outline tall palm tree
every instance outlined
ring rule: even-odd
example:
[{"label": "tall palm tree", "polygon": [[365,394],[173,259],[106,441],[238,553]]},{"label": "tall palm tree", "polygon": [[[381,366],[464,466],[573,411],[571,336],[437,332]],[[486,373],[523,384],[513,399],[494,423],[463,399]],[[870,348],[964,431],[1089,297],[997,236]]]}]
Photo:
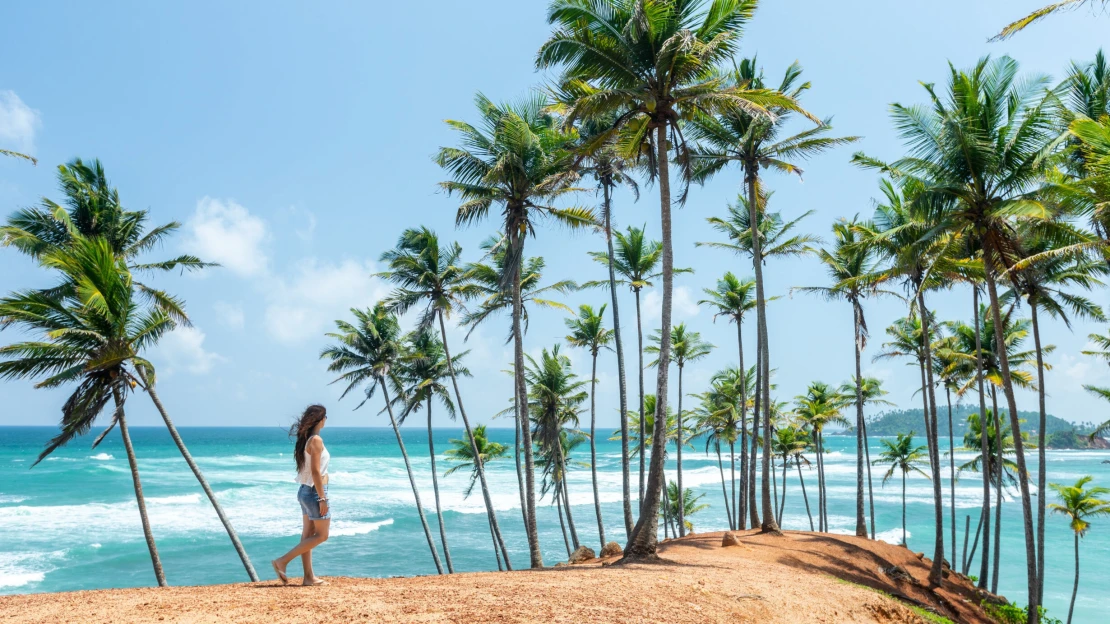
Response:
[{"label": "tall palm tree", "polygon": [[[858,392],[861,396],[864,407],[875,405],[893,406],[893,402],[883,399],[889,392],[883,390],[881,381],[874,377],[866,377],[862,379],[862,384],[857,384],[855,380],[842,384],[840,390],[841,396],[855,397]],[[876,532],[873,490],[871,468],[872,464],[870,457],[866,417],[860,423],[862,431],[867,482],[871,539],[875,539]]]},{"label": "tall palm tree", "polygon": [[1093,6],[1100,4],[1104,7],[1110,6],[1110,0],[1060,0],[1039,9],[1008,25],[990,40],[997,41],[1006,39],[1023,30],[1027,27],[1051,15],[1069,10],[1077,9],[1084,6]]},{"label": "tall palm tree", "polygon": [[[934,226],[952,236],[965,236],[982,248],[987,290],[996,333],[1003,330],[997,283],[1020,257],[1021,244],[1016,224],[1026,224],[1048,235],[1064,227],[1036,196],[1046,165],[1045,155],[1059,137],[1054,122],[1056,96],[1047,91],[1047,77],[1037,76],[1018,79],[1018,63],[1005,56],[993,60],[985,57],[967,72],[951,68],[947,91],[944,95],[930,86],[928,106],[891,105],[893,118],[911,152],[909,156],[888,165],[860,156],[857,160],[924,183],[919,199]],[[1021,496],[1027,561],[1036,561],[1034,517],[1021,435],[1015,435]],[[999,358],[1002,371],[1003,387],[1013,430],[1020,432],[1014,389],[1009,380],[1009,362],[1004,352]],[[1038,622],[1039,580],[1035,564],[1026,571],[1030,597],[1029,623]]]},{"label": "tall palm tree", "polygon": [[823,431],[828,424],[839,424],[847,426],[849,422],[842,416],[841,411],[845,405],[843,397],[827,384],[816,380],[809,385],[805,394],[795,397],[795,406],[794,411],[800,423],[808,428],[814,442],[817,460],[819,501],[818,506],[819,526],[818,530],[823,532],[828,531],[827,496],[825,491]]},{"label": "tall palm tree", "polygon": [[43,339],[19,342],[0,348],[0,379],[41,378],[36,387],[51,388],[78,383],[62,409],[61,432],[51,440],[36,460],[35,465],[75,437],[86,434],[110,400],[116,404],[109,424],[94,446],[118,423],[128,460],[145,539],[159,587],[167,584],[149,521],[135,454],[124,413],[125,398],[139,382],[138,369],[145,368],[147,380],[155,379],[153,365],[143,357],[143,352],[156,344],[161,337],[176,326],[176,321],[158,307],[140,304],[129,270],[104,238],[87,238],[75,232],[66,247],[55,247],[38,256],[42,266],[59,272],[67,297],[50,297],[34,289],[13,293],[0,300],[0,328],[13,327],[33,335],[43,334]]},{"label": "tall palm tree", "polygon": [[1079,540],[1090,528],[1089,519],[1098,516],[1110,515],[1110,501],[1098,498],[1103,495],[1110,494],[1110,488],[1094,486],[1088,488],[1087,484],[1093,479],[1088,475],[1079,479],[1074,485],[1068,486],[1054,483],[1049,485],[1056,493],[1061,503],[1049,504],[1052,511],[1063,515],[1070,519],[1070,527],[1074,532],[1075,555],[1075,579],[1068,613],[1067,624],[1071,623],[1079,582]]},{"label": "tall palm tree", "polygon": [[[537,55],[537,68],[562,68],[560,83],[580,94],[566,109],[567,123],[614,113],[621,115],[608,134],[615,137],[623,155],[629,158],[647,157],[649,176],[658,181],[662,235],[662,339],[657,380],[658,407],[666,413],[673,286],[673,260],[671,214],[670,146],[674,147],[677,164],[688,170],[689,150],[678,123],[698,111],[712,112],[741,109],[756,115],[770,116],[767,106],[797,109],[792,98],[745,84],[733,85],[718,69],[738,48],[741,30],[755,12],[757,0],[665,0],[628,2],[621,0],[553,0],[547,13],[554,30]],[[624,555],[630,559],[656,556],[657,515],[664,487],[662,448],[654,449],[640,515]],[[680,194],[680,201],[686,199],[685,187]],[[662,435],[655,435],[657,445],[662,442]]]},{"label": "tall palm tree", "polygon": [[[439,185],[450,194],[457,194],[462,201],[456,216],[457,225],[473,224],[485,219],[494,205],[501,208],[502,230],[507,239],[506,268],[501,287],[511,294],[514,353],[514,395],[527,398],[523,344],[521,284],[525,241],[540,221],[548,220],[572,228],[595,227],[596,218],[592,210],[577,207],[561,208],[551,204],[562,196],[579,190],[573,184],[577,176],[569,148],[575,133],[563,130],[547,109],[547,101],[538,94],[512,104],[498,105],[479,93],[475,98],[481,122],[477,125],[452,120],[447,122],[458,134],[462,147],[442,147],[434,160],[449,173],[451,179]],[[519,400],[517,422],[522,432],[525,464],[526,516],[525,524],[532,568],[543,566],[536,524],[533,445],[524,407],[526,401]]]},{"label": "tall palm tree", "polygon": [[[409,415],[423,407],[426,411],[429,453],[437,517],[446,565],[449,573],[453,573],[454,569],[448,545],[440,498],[432,424],[432,404],[438,400],[453,421],[457,413],[450,391],[445,383],[450,377],[443,342],[431,331],[426,329],[410,333],[406,338],[398,367],[400,372],[396,377],[395,400],[404,406],[398,419],[402,426]],[[470,378],[470,372],[459,363],[468,353],[464,352],[455,356],[453,363],[456,375]],[[498,560],[500,568],[500,554]]]},{"label": "tall palm tree", "polygon": [[808,437],[803,429],[790,421],[783,421],[774,430],[771,449],[772,455],[781,459],[783,465],[782,482],[782,494],[777,511],[776,520],[781,527],[786,498],[787,471],[791,460],[799,458],[809,445]]},{"label": "tall palm tree", "polygon": [[363,391],[366,396],[354,409],[360,408],[374,396],[374,392],[380,387],[391,426],[403,459],[420,521],[438,573],[443,575],[443,569],[432,533],[424,514],[424,504],[420,502],[420,495],[401,433],[397,420],[393,415],[393,403],[389,398],[389,383],[397,384],[395,369],[400,363],[402,353],[401,328],[396,316],[382,302],[367,310],[350,309],[355,319],[354,323],[338,320],[334,321],[337,331],[326,334],[336,342],[320,352],[320,359],[328,360],[328,372],[341,373],[332,383],[346,383],[341,399],[357,387],[365,385]]},{"label": "tall palm tree", "polygon": [[903,545],[907,545],[906,528],[906,477],[908,472],[915,472],[929,479],[930,475],[921,469],[922,452],[927,450],[926,446],[913,447],[913,431],[906,434],[898,434],[896,440],[892,442],[888,439],[881,439],[882,443],[886,448],[875,461],[875,464],[889,464],[890,466],[883,479],[883,486],[893,476],[896,470],[901,472],[902,478],[902,519]]},{"label": "tall palm tree", "polygon": [[[819,121],[808,113],[803,113],[816,123],[815,127],[785,138],[781,136],[782,127],[792,112],[800,111],[796,103],[798,97],[811,86],[808,82],[800,83],[801,67],[796,63],[789,66],[777,88],[769,86],[755,58],[741,60],[729,77],[730,83],[751,88],[772,88],[789,99],[790,106],[771,106],[772,116],[752,114],[749,110],[731,108],[716,115],[703,113],[692,118],[690,134],[699,143],[695,154],[695,180],[704,181],[732,164],[738,165],[744,173],[749,232],[754,259],[762,259],[764,242],[753,233],[760,229],[760,214],[766,203],[761,201],[762,187],[759,170],[769,168],[786,173],[803,174],[796,162],[828,150],[836,146],[855,141],[856,137],[837,138],[822,136],[831,129],[830,120]],[[762,262],[754,261],[757,306],[757,366],[762,381],[755,405],[763,404],[764,447],[770,447],[769,351],[766,320],[763,272]],[[773,522],[769,488],[770,456],[763,454],[763,529],[773,531],[778,529]]]},{"label": "tall palm tree", "polygon": [[[744,528],[746,496],[738,496],[736,484],[736,460],[735,443],[741,439],[741,484],[746,483],[745,475],[747,454],[743,443],[747,439],[746,422],[746,411],[747,389],[753,377],[752,371],[746,372],[737,367],[729,367],[714,374],[710,381],[710,389],[699,396],[702,402],[697,429],[706,432],[706,443],[714,445],[717,451],[719,465],[721,464],[720,451],[721,442],[727,443],[729,448],[731,495],[724,490],[726,512],[730,512],[730,528],[734,530]],[[721,466],[723,491],[724,487],[723,465]]]},{"label": "tall palm tree", "polygon": [[[464,440],[456,439],[448,440],[451,447],[444,452],[445,458],[455,464],[444,473],[445,477],[464,468],[470,467],[470,477],[467,487],[464,491],[464,499],[469,498],[479,478],[478,467],[491,461],[509,457],[509,450],[507,446],[488,440],[485,425],[477,425],[473,433],[473,445],[469,438]],[[501,562],[501,554],[492,524],[490,526],[491,538],[499,570],[503,569]],[[479,461],[475,461],[474,451],[476,447],[479,453]]]},{"label": "tall palm tree", "polygon": [[681,490],[681,498],[679,494],[679,488],[676,482],[670,481],[667,487],[667,501],[668,511],[667,515],[671,518],[679,518],[678,530],[682,533],[693,530],[693,523],[687,519],[693,515],[709,507],[709,504],[699,503],[705,494],[696,494],[690,489]]},{"label": "tall palm tree", "polygon": [[820,296],[828,300],[844,300],[852,306],[853,318],[853,339],[855,359],[854,400],[856,407],[856,449],[857,459],[856,536],[868,536],[864,502],[864,465],[865,455],[862,372],[861,367],[861,355],[867,344],[868,331],[862,303],[866,297],[886,293],[879,287],[883,278],[875,258],[875,247],[861,243],[857,217],[850,221],[842,220],[833,225],[834,247],[814,251],[832,281],[832,286],[798,288],[798,290]]},{"label": "tall palm tree", "polygon": [[[596,433],[596,404],[597,358],[602,348],[609,348],[614,339],[614,332],[603,326],[603,318],[606,307],[603,303],[596,313],[591,306],[583,304],[579,308],[579,316],[574,319],[565,319],[565,323],[571,332],[566,338],[571,346],[586,348],[590,353],[592,361],[590,387],[590,437],[591,471],[595,509],[598,525],[600,542],[602,549],[606,542],[599,495],[597,476]],[[627,445],[627,416],[622,417],[622,444]]]},{"label": "tall palm tree", "polygon": [[573,521],[565,477],[567,473],[567,462],[563,442],[567,428],[577,429],[579,421],[579,407],[590,395],[583,389],[587,382],[574,374],[568,357],[560,353],[559,345],[555,345],[551,350],[543,349],[539,361],[528,355],[526,374],[530,389],[527,404],[535,430],[538,450],[545,458],[544,469],[545,475],[552,480],[558,496],[563,500],[574,549],[580,545]]},{"label": "tall palm tree", "polygon": [[[686,364],[697,361],[709,355],[714,346],[702,340],[699,332],[688,331],[685,323],[680,323],[672,327],[670,338],[673,360],[678,369],[678,406],[677,411],[678,437],[676,442],[677,484],[679,491],[683,491],[682,484],[682,462],[684,415],[682,407],[683,397],[683,374]],[[647,346],[646,351],[653,354],[661,354],[663,341],[660,331],[655,331],[650,339],[657,344]],[[678,521],[679,536],[685,536],[685,526],[680,505]],[[659,366],[662,358],[650,363],[649,366]]]},{"label": "tall palm tree", "polygon": [[[726,317],[737,326],[737,331],[739,364],[735,371],[741,375],[745,372],[742,326],[745,314],[756,308],[754,279],[739,280],[732,272],[726,272],[713,289],[703,289],[707,299],[699,300],[698,305],[709,305],[714,311],[714,322],[719,317]],[[747,490],[749,468],[748,464],[747,393],[747,383],[741,383],[737,386],[740,392],[737,402],[740,410],[741,482]],[[738,507],[736,503],[735,490],[733,494],[736,523],[733,529],[746,529],[748,496],[741,496]],[[734,442],[730,442],[730,455],[735,463]]]},{"label": "tall palm tree", "polygon": [[[181,255],[165,260],[149,262],[139,260],[142,255],[160,245],[181,226],[178,222],[171,222],[146,230],[149,212],[128,210],[122,205],[118,190],[110,184],[101,161],[95,159],[90,165],[77,159],[58,168],[58,182],[64,196],[62,204],[44,198],[40,206],[16,211],[0,229],[0,245],[11,246],[36,259],[55,250],[67,248],[79,237],[105,239],[115,257],[125,264],[132,276],[130,280],[138,295],[165,313],[179,325],[190,326],[182,300],[173,295],[134,278],[134,274],[174,270],[193,271],[215,266],[190,255]],[[259,578],[231,523],[203,474],[191,455],[155,389],[155,378],[143,381],[145,389],[163,420],[175,444],[214,508],[251,580],[257,582]],[[46,297],[74,296],[71,281],[65,281],[60,286],[42,293]],[[146,371],[140,368],[135,371],[141,382]]]},{"label": "tall palm tree", "polygon": [[[602,229],[606,242],[605,263],[608,269],[608,283],[613,313],[613,331],[618,371],[619,393],[619,409],[622,431],[621,443],[622,497],[626,534],[630,534],[633,526],[631,498],[628,422],[627,417],[627,386],[617,287],[615,253],[613,239],[612,196],[617,186],[624,185],[639,199],[638,185],[631,173],[635,163],[630,159],[623,157],[611,137],[605,134],[616,125],[619,116],[614,111],[598,118],[582,120],[579,129],[580,142],[575,151],[578,155],[577,166],[580,173],[591,176],[596,180],[598,189],[602,192]],[[573,103],[576,93],[566,93],[555,100]],[[642,405],[642,357],[641,353],[640,393]],[[643,475],[641,469],[640,496],[642,500]]]},{"label": "tall palm tree", "polygon": [[[468,272],[460,263],[462,248],[456,243],[441,245],[435,232],[425,227],[404,230],[394,249],[384,252],[381,258],[389,270],[377,274],[396,286],[382,305],[391,314],[401,314],[422,305],[417,329],[424,331],[430,329],[433,323],[438,323],[443,354],[448,373],[451,378],[457,407],[467,436],[472,438],[472,429],[462,399],[458,383],[458,376],[447,340],[445,319],[456,311],[468,297],[473,296],[479,291],[468,278]],[[479,462],[478,472],[488,519],[503,555],[506,567],[512,569],[487,484],[484,470],[480,465],[481,455],[475,447],[473,451]]]},{"label": "tall palm tree", "polygon": [[[955,488],[956,478],[952,392],[959,392],[961,384],[966,381],[963,377],[963,371],[966,367],[960,361],[960,354],[952,348],[957,343],[953,336],[942,336],[933,343],[933,365],[936,379],[944,387],[947,406],[949,448],[949,487],[951,547],[951,563],[956,561],[957,538]],[[937,479],[941,478],[938,472]]]}]

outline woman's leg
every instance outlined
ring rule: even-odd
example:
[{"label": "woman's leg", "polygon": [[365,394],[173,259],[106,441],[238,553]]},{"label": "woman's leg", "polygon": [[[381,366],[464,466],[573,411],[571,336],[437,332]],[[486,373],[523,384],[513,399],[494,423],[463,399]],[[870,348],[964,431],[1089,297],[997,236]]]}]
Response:
[{"label": "woman's leg", "polygon": [[[301,556],[303,571],[303,579],[306,581],[316,578],[312,569],[312,554],[310,550],[303,553]],[[303,523],[302,535],[301,538],[302,542],[315,534],[314,522],[306,515],[302,515]]]},{"label": "woman's leg", "polygon": [[314,529],[314,533],[306,538],[302,538],[300,543],[288,552],[277,559],[273,562],[276,569],[283,574],[289,562],[297,557],[309,552],[317,546],[325,542],[328,538],[330,526],[330,519],[325,519],[321,520],[310,521]]}]

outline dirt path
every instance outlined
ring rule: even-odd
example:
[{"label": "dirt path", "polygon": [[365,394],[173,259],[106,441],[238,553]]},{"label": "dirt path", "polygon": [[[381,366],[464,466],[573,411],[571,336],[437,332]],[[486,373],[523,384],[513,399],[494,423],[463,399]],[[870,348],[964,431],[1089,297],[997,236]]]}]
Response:
[{"label": "dirt path", "polygon": [[[664,562],[650,564],[612,565],[607,561],[533,571],[385,579],[330,578],[330,586],[310,588],[268,582],[214,586],[107,590],[0,597],[0,621],[9,623],[180,622],[247,622],[292,623],[312,622],[497,623],[550,622],[583,623],[605,622],[730,623],[916,623],[925,621],[902,603],[859,585],[881,589],[961,622],[989,624],[977,606],[979,599],[970,582],[951,574],[942,590],[934,593],[927,588],[928,560],[922,561],[906,549],[854,537],[789,532],[779,537],[739,532],[740,546],[722,547],[722,533],[698,535],[667,542],[661,552]],[[897,565],[902,572],[886,573]]]}]

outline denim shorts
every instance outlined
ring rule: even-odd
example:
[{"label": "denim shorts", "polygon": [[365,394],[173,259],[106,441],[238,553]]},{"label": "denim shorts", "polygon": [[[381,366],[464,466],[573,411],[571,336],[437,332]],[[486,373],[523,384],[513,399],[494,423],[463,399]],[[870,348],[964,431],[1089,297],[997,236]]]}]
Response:
[{"label": "denim shorts", "polygon": [[[297,498],[302,510],[303,515],[307,515],[310,520],[325,520],[330,519],[330,500],[328,501],[329,513],[322,515],[320,513],[320,504],[317,499],[318,495],[316,489],[312,486],[302,484],[298,491]],[[325,484],[325,498],[327,495],[328,488]]]}]

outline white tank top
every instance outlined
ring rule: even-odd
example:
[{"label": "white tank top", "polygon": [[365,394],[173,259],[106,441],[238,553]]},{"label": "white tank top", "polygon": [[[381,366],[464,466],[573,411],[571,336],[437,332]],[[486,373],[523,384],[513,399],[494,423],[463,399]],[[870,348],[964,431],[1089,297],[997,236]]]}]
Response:
[{"label": "white tank top", "polygon": [[[296,482],[303,485],[314,486],[311,468],[311,459],[306,452],[304,465],[297,475]],[[327,475],[330,458],[330,452],[324,447],[320,454],[320,471],[321,475]],[[308,441],[311,441],[311,436]]]}]

